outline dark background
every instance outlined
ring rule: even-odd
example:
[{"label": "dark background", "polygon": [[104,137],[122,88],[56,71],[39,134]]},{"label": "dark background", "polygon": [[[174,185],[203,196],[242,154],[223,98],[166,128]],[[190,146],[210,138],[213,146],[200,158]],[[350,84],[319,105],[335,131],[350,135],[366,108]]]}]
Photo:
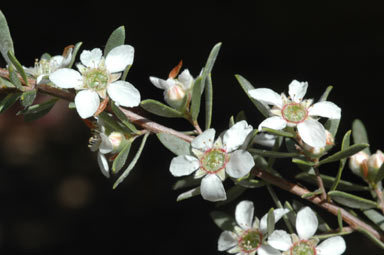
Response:
[{"label": "dark background", "polygon": [[[117,3],[110,1],[101,4],[85,1],[73,5],[67,2],[29,6],[0,4],[0,8],[7,18],[14,42],[16,55],[23,65],[31,66],[42,53],[60,54],[65,46],[83,41],[82,49],[103,48],[110,33],[121,24],[126,28],[126,43],[135,47],[135,61],[127,79],[140,90],[143,99],[152,98],[162,101],[162,92],[149,83],[149,75],[166,78],[169,72],[181,59],[194,76],[198,75],[213,45],[222,41],[222,48],[213,71],[214,93],[214,108],[213,125],[219,132],[227,128],[229,117],[245,109],[250,124],[256,127],[263,119],[249,101],[234,78],[234,74],[241,74],[257,87],[270,87],[279,93],[286,90],[292,79],[309,82],[308,96],[317,99],[328,85],[335,86],[329,98],[343,109],[342,122],[336,143],[340,144],[342,135],[349,129],[354,118],[360,118],[368,128],[372,151],[382,148],[382,102],[384,39],[383,24],[384,12],[378,1],[255,1],[251,4],[239,1],[180,2],[171,4],[146,2],[141,4],[130,1]],[[154,137],[150,137],[142,158],[130,175],[116,190],[112,190],[113,181],[104,178],[97,166],[96,155],[87,149],[89,131],[74,111],[67,110],[67,102],[59,102],[49,115],[39,121],[25,123],[21,116],[15,117],[16,108],[0,116],[0,253],[5,254],[74,254],[82,252],[110,252],[120,251],[127,254],[217,254],[217,242],[220,232],[209,217],[209,212],[216,209],[214,205],[198,197],[179,203],[175,200],[180,191],[172,191],[172,185],[176,180],[168,171],[169,163],[173,156]],[[383,254],[368,240],[359,234],[346,235],[347,254]],[[255,201],[256,215],[261,217],[272,205],[265,188],[247,191],[242,198]],[[152,118],[179,130],[192,129],[185,121]],[[235,203],[219,209],[232,214]],[[294,167],[290,164],[282,165],[287,176]],[[277,189],[277,193],[291,202],[293,198]],[[322,172],[333,175],[337,168],[325,168]],[[346,178],[361,183],[359,179],[346,172]],[[320,210],[334,225],[336,220]]]}]

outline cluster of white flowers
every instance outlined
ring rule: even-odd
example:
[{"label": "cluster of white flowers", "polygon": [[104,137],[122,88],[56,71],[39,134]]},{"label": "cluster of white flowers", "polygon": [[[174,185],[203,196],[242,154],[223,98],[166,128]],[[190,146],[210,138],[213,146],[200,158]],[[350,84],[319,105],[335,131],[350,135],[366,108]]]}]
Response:
[{"label": "cluster of white flowers", "polygon": [[[263,255],[277,255],[281,254],[286,255],[342,255],[346,249],[346,245],[344,239],[340,236],[331,237],[325,240],[318,245],[319,239],[314,236],[318,227],[318,220],[315,213],[308,207],[304,207],[297,213],[296,220],[296,228],[297,234],[289,234],[283,230],[274,230],[268,237],[267,230],[267,214],[263,216],[260,221],[256,216],[254,219],[254,206],[252,202],[246,200],[239,203],[236,208],[235,213],[235,219],[237,223],[233,231],[225,231],[221,233],[218,242],[218,251],[227,251],[228,253],[240,255],[252,255],[256,254]],[[274,214],[275,222],[279,221],[290,210],[278,208],[274,210]]]}]

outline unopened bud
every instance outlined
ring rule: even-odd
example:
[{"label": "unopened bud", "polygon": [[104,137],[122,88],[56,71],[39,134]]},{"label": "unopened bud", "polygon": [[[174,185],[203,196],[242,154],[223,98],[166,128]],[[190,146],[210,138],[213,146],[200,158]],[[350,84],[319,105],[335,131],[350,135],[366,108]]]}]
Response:
[{"label": "unopened bud", "polygon": [[184,101],[184,97],[186,96],[186,93],[182,87],[177,85],[175,85],[166,90],[165,93],[165,101],[171,106],[177,109],[181,107]]},{"label": "unopened bud", "polygon": [[115,132],[111,132],[111,133],[108,137],[108,138],[112,145],[113,149],[114,150],[118,150],[121,144],[125,139],[124,135],[122,133],[114,131]]},{"label": "unopened bud", "polygon": [[349,162],[349,166],[353,173],[363,178],[363,179],[367,179],[368,175],[368,163],[369,155],[366,153],[362,151],[359,152],[351,156]]}]

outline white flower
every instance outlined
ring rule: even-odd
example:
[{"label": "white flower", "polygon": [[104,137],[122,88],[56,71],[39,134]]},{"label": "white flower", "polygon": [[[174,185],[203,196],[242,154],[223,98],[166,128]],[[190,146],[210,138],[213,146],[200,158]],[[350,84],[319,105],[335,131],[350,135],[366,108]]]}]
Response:
[{"label": "white flower", "polygon": [[305,143],[313,147],[324,147],[326,144],[326,134],[325,129],[322,124],[317,121],[317,117],[323,117],[331,119],[340,119],[341,115],[341,109],[333,103],[328,101],[319,102],[312,105],[313,100],[303,100],[303,98],[306,93],[308,85],[306,82],[300,82],[293,80],[289,86],[289,99],[283,94],[280,95],[268,88],[263,88],[253,89],[248,91],[251,97],[266,105],[271,105],[274,107],[270,111],[271,116],[262,122],[259,126],[259,131],[264,127],[280,130],[288,127],[296,127],[301,138]]},{"label": "white flower", "polygon": [[291,235],[283,230],[275,230],[268,238],[268,244],[279,250],[284,251],[283,255],[302,255],[340,255],[345,252],[346,246],[344,239],[340,236],[328,238],[318,245],[318,239],[314,237],[314,235],[318,227],[318,220],[314,212],[309,207],[305,207],[297,213],[296,224],[296,229],[298,236],[294,234]]},{"label": "white flower", "polygon": [[248,174],[251,169],[254,165],[253,157],[249,152],[239,148],[243,144],[249,133],[253,130],[252,126],[248,125],[246,121],[240,121],[234,125],[215,141],[215,129],[208,129],[194,139],[191,143],[191,149],[194,155],[181,155],[173,158],[170,165],[170,171],[173,176],[179,177],[189,175],[195,171],[194,178],[202,178],[200,189],[202,197],[207,200],[212,201],[226,200],[226,193],[222,182],[226,178],[226,173],[233,178],[240,178]]},{"label": "white flower", "polygon": [[[263,255],[276,255],[281,254],[279,251],[263,242],[267,233],[267,214],[262,217],[260,221],[256,216],[254,219],[254,206],[253,202],[245,200],[240,202],[236,207],[235,214],[235,219],[238,225],[234,227],[234,231],[223,231],[220,236],[218,242],[218,251],[226,251],[231,254],[234,253],[238,255],[252,255],[256,254]],[[280,208],[274,210],[275,223],[276,222],[281,219],[290,210]]]},{"label": "white flower", "polygon": [[190,93],[194,82],[194,79],[190,73],[188,69],[186,69],[176,78],[178,71],[181,67],[181,61],[179,65],[174,68],[171,72],[168,79],[166,80],[151,76],[150,80],[154,86],[164,90],[164,98],[167,103],[171,106],[177,109],[183,105],[185,96],[190,97]]},{"label": "white flower", "polygon": [[97,158],[98,164],[103,175],[109,178],[110,175],[109,170],[110,170],[108,160],[105,155],[109,153],[114,152],[118,150],[123,140],[125,139],[123,134],[119,132],[111,132],[108,136],[107,134],[102,120],[98,119],[96,126],[93,130],[93,136],[89,140],[89,147],[92,152],[98,151]]},{"label": "white flower", "polygon": [[108,96],[118,105],[129,107],[139,106],[140,100],[140,92],[130,83],[125,81],[119,80],[121,73],[125,68],[133,63],[134,53],[134,48],[129,45],[122,45],[112,49],[105,58],[102,55],[102,51],[96,48],[91,51],[85,50],[80,55],[81,64],[77,65],[79,72],[72,69],[64,68],[58,70],[50,75],[49,78],[54,84],[61,88],[73,88],[80,91],[76,94],[75,101],[76,108],[80,116],[84,119],[93,116],[99,107],[100,103],[100,97],[104,99]]},{"label": "white flower", "polygon": [[48,81],[47,77],[52,73],[61,68],[67,67],[70,63],[72,58],[72,53],[73,47],[67,47],[63,55],[57,55],[52,57],[48,59],[46,58],[42,58],[39,60],[36,59],[34,66],[29,68],[24,68],[26,73],[36,78],[36,84],[40,84],[47,83]]}]

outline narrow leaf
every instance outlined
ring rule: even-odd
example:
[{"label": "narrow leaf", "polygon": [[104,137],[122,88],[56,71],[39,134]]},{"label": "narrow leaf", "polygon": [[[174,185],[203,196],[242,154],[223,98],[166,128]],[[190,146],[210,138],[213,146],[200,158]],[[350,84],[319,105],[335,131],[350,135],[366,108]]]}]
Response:
[{"label": "narrow leaf", "polygon": [[377,172],[375,176],[374,182],[377,183],[384,179],[384,164],[382,164],[380,168]]},{"label": "narrow leaf", "polygon": [[284,131],[280,130],[270,129],[272,128],[263,127],[262,130],[269,133],[279,136],[290,138],[295,138],[295,135],[289,132]]},{"label": "narrow leaf", "polygon": [[125,30],[124,26],[119,26],[121,27],[116,28],[111,34],[108,39],[106,45],[104,49],[104,56],[108,56],[107,55],[110,51],[111,50],[116,47],[124,44],[125,42]]},{"label": "narrow leaf", "polygon": [[362,233],[367,236],[370,240],[372,240],[374,244],[375,244],[380,248],[384,250],[384,243],[382,242],[374,236],[371,233],[364,229],[360,227],[359,227],[357,228],[356,229],[356,230]]},{"label": "narrow leaf", "polygon": [[141,143],[136,154],[128,166],[114,184],[112,189],[116,189],[119,184],[127,177],[136,164],[141,155],[142,152],[146,143],[148,137],[150,133],[149,132],[144,135]]},{"label": "narrow leaf", "polygon": [[127,160],[130,150],[131,146],[133,141],[130,138],[127,142],[127,143],[119,153],[114,160],[112,165],[112,169],[113,173],[118,173],[125,164]]},{"label": "narrow leaf", "polygon": [[335,138],[339,127],[340,119],[328,119],[325,124],[326,125],[324,125],[327,130],[331,133],[334,138]]},{"label": "narrow leaf", "polygon": [[13,67],[11,64],[8,68],[9,74],[9,78],[12,84],[19,90],[23,91],[24,89],[21,83],[17,74],[17,72],[15,72]]},{"label": "narrow leaf", "polygon": [[20,100],[21,98],[21,104],[25,107],[29,107],[34,101],[36,97],[37,91],[36,89],[31,89],[33,90],[26,91],[22,93]]},{"label": "narrow leaf", "polygon": [[72,56],[71,60],[68,66],[66,67],[70,68],[72,67],[76,60],[76,57],[81,46],[82,46],[82,42],[77,42],[79,43],[76,43],[73,49]]},{"label": "narrow leaf", "polygon": [[252,154],[256,154],[264,157],[281,158],[287,158],[298,157],[302,156],[298,153],[296,152],[285,152],[273,151],[258,149],[250,148],[249,151]]},{"label": "narrow leaf", "polygon": [[330,156],[320,161],[318,165],[320,165],[333,162],[338,161],[342,159],[346,158],[353,155],[369,146],[368,144],[355,144],[349,147],[344,150],[337,152]]},{"label": "narrow leaf", "polygon": [[342,216],[340,208],[337,213],[337,219],[339,230],[340,231],[342,231],[343,227],[343,221]]},{"label": "narrow leaf", "polygon": [[[337,187],[341,179],[342,173],[347,160],[347,158],[344,158],[340,160],[338,172],[336,176],[335,180],[330,190],[336,190]],[[342,152],[344,150],[345,150],[350,147],[350,139],[351,131],[349,131],[344,135],[341,147]]]},{"label": "narrow leaf", "polygon": [[371,200],[370,200],[354,195],[340,191],[331,191],[327,193],[332,199],[341,204],[351,208],[358,209],[366,209],[375,208],[378,206],[376,202]]},{"label": "narrow leaf", "polygon": [[314,162],[310,161],[308,161],[300,159],[293,158],[292,161],[293,163],[302,165],[307,166],[308,166],[312,167],[316,165]]},{"label": "narrow leaf", "polygon": [[269,236],[274,230],[275,226],[275,224],[274,210],[275,209],[271,208],[268,213],[267,218],[267,232]]},{"label": "narrow leaf", "polygon": [[146,100],[141,101],[141,107],[148,111],[149,112],[159,116],[170,118],[182,118],[183,114],[180,112],[158,101],[150,99],[146,99]]},{"label": "narrow leaf", "polygon": [[[352,124],[352,132],[353,140],[355,144],[366,143],[364,144],[369,144],[369,142],[367,132],[365,127],[361,120],[357,119],[355,119]],[[370,155],[371,154],[369,149],[368,147],[364,149],[364,153],[365,152]]]},{"label": "narrow leaf", "polygon": [[205,90],[205,130],[209,129],[211,125],[212,118],[213,102],[213,90],[211,74],[209,74],[206,81]]},{"label": "narrow leaf", "polygon": [[0,51],[3,57],[8,64],[11,65],[11,62],[8,57],[7,53],[10,51],[14,52],[14,48],[12,39],[10,33],[8,25],[5,17],[1,10],[0,11]]},{"label": "narrow leaf", "polygon": [[18,112],[17,115],[22,114],[24,115],[24,120],[27,121],[32,121],[40,118],[47,114],[52,108],[54,106],[58,99],[57,98],[53,98],[45,102],[38,104],[32,105],[27,108],[23,110]]},{"label": "narrow leaf", "polygon": [[198,116],[200,111],[201,99],[201,94],[200,92],[204,83],[202,76],[200,76],[195,80],[192,93],[191,106],[190,110],[192,119],[193,121],[197,121]]},{"label": "narrow leaf", "polygon": [[15,85],[14,85],[9,81],[0,77],[0,89],[9,88],[15,88]]},{"label": "narrow leaf", "polygon": [[202,179],[195,179],[193,175],[189,175],[189,176],[184,177],[176,181],[176,182],[173,186],[173,190],[177,190],[186,188],[195,187],[200,184],[201,180]]},{"label": "narrow leaf", "polygon": [[325,101],[326,101],[329,95],[333,88],[333,86],[328,86],[318,101],[320,102]]},{"label": "narrow leaf", "polygon": [[205,66],[203,72],[202,76],[205,78],[206,77],[211,73],[215,62],[221,47],[222,43],[217,43],[212,49],[210,53]]},{"label": "narrow leaf", "polygon": [[243,90],[249,98],[251,101],[262,114],[265,118],[269,117],[269,109],[263,104],[257,100],[253,98],[249,95],[248,91],[252,89],[255,89],[251,83],[242,76],[240,75],[235,75],[236,78]]},{"label": "narrow leaf", "polygon": [[183,200],[188,199],[201,194],[200,190],[200,186],[185,192],[181,194],[177,197],[176,201],[179,202]]},{"label": "narrow leaf", "polygon": [[177,155],[189,155],[191,154],[190,143],[187,142],[173,135],[165,133],[158,133],[157,136],[159,140],[166,148],[172,152]]},{"label": "narrow leaf", "polygon": [[9,93],[1,100],[0,105],[0,113],[4,112],[5,111],[11,107],[19,98],[20,97],[20,93]]},{"label": "narrow leaf", "polygon": [[121,111],[119,107],[116,106],[114,102],[112,102],[111,105],[111,107],[116,116],[130,131],[134,133],[138,133],[138,131],[135,126],[131,123],[125,114]]},{"label": "narrow leaf", "polygon": [[219,211],[212,211],[210,214],[210,215],[214,222],[221,230],[225,231],[225,230],[229,231],[233,231],[233,230],[236,225],[236,223],[233,217],[223,212]]},{"label": "narrow leaf", "polygon": [[364,210],[363,212],[365,215],[367,217],[383,231],[384,231],[384,215],[383,215],[376,210],[374,209],[367,209],[369,210]]},{"label": "narrow leaf", "polygon": [[16,58],[13,52],[9,50],[7,54],[9,59],[13,64],[20,75],[24,81],[25,84],[28,85],[28,79],[24,69],[20,63]]}]

